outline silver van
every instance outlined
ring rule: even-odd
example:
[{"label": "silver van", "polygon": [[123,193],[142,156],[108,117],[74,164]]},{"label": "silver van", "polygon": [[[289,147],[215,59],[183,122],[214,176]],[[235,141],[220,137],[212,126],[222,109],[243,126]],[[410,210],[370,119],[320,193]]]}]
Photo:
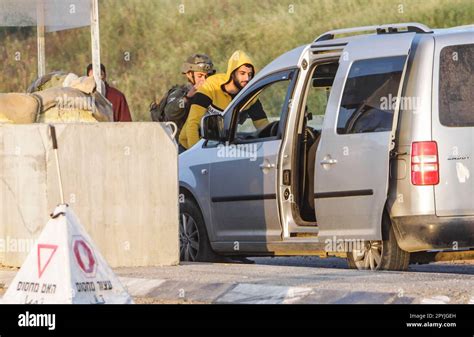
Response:
[{"label": "silver van", "polygon": [[[221,255],[256,256],[298,255],[347,256],[350,267],[359,269],[404,270],[408,267],[411,252],[467,250],[474,248],[474,86],[474,25],[433,30],[418,22],[342,29],[324,33],[312,43],[287,52],[265,67],[234,99],[222,115],[206,115],[201,122],[201,141],[179,156],[179,169],[181,201],[180,220],[181,260],[210,261]],[[266,128],[255,130],[246,110],[256,99],[262,103],[268,120]]]}]

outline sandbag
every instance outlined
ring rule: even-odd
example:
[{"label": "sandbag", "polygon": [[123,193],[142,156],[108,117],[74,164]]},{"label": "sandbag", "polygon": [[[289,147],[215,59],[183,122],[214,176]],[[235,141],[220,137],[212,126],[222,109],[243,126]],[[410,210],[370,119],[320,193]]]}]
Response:
[{"label": "sandbag", "polygon": [[79,90],[72,88],[62,88],[56,87],[30,94],[24,94],[16,93],[0,94],[0,123],[5,123],[26,124],[38,122],[113,122],[113,111],[110,102],[98,92],[94,92],[90,95],[86,94]]},{"label": "sandbag", "polygon": [[65,78],[62,84],[63,87],[71,87],[71,83],[80,77],[73,73],[69,73]]},{"label": "sandbag", "polygon": [[93,77],[85,76],[79,77],[73,73],[67,73],[60,71],[56,71],[45,75],[38,78],[31,84],[27,90],[28,93],[33,93],[42,91],[53,88],[69,87],[77,89],[85,93],[89,94],[95,91],[96,85],[95,81]]},{"label": "sandbag", "polygon": [[[43,112],[57,105],[60,105],[66,107],[75,107],[92,106],[92,100],[91,96],[84,93],[76,89],[71,88],[67,87],[66,88],[60,87],[55,87],[37,92],[33,93],[41,99],[42,112]],[[93,109],[91,107],[89,110]]]},{"label": "sandbag", "polygon": [[7,118],[2,114],[0,112],[0,124],[5,123],[13,123],[13,121]]},{"label": "sandbag", "polygon": [[96,84],[93,77],[79,77],[72,73],[67,74],[63,72],[53,72],[39,78],[32,83],[28,89],[28,94],[14,93],[4,94],[0,94],[0,123],[11,123],[20,124],[40,122],[62,122],[66,123],[71,122],[113,122],[113,112],[111,103],[102,95],[96,91]]},{"label": "sandbag", "polygon": [[[99,93],[95,91],[90,96],[77,89],[71,88],[60,88],[56,87],[34,93],[40,98],[42,107],[41,112],[39,117],[39,121],[47,122],[52,121],[82,122],[93,121],[89,118],[92,116],[96,121],[103,122],[113,122],[113,112],[111,104]],[[48,112],[47,116],[43,115]]]},{"label": "sandbag", "polygon": [[0,122],[7,122],[19,124],[23,124],[34,123],[40,110],[40,103],[38,99],[33,96],[28,94],[14,93],[8,93],[6,94],[0,94]]},{"label": "sandbag", "polygon": [[59,71],[55,71],[42,76],[36,79],[27,89],[27,93],[32,93],[40,91],[54,87],[61,87],[67,75],[65,72]]},{"label": "sandbag", "polygon": [[93,115],[92,111],[83,110],[79,109],[61,109],[56,106],[51,108],[44,112],[40,114],[38,121],[40,123],[72,123],[70,122],[78,123],[76,122],[85,123],[97,123],[99,122]]},{"label": "sandbag", "polygon": [[92,77],[84,76],[71,80],[69,83],[66,79],[62,86],[66,87],[70,87],[82,91],[83,93],[90,94],[94,92],[96,88],[96,83],[94,78]]},{"label": "sandbag", "polygon": [[94,99],[96,107],[96,112],[101,112],[99,113],[93,113],[94,118],[95,118],[100,122],[113,122],[114,120],[113,110],[112,105],[103,95],[96,91],[95,92],[91,94]]}]

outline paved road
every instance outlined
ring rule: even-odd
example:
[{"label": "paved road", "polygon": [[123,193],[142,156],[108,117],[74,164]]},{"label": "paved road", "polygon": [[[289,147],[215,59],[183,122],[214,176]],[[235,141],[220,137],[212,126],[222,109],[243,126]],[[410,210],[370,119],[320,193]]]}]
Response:
[{"label": "paved road", "polygon": [[[251,258],[257,263],[251,264],[217,263],[184,263],[178,266],[114,269],[137,303],[388,303],[474,303],[474,260],[452,263],[440,262],[423,265],[411,265],[408,272],[382,272],[360,271],[347,269],[346,260],[337,258],[321,259],[317,257],[281,257],[276,258]],[[0,283],[8,284],[16,272],[6,270],[0,271]]]},{"label": "paved road", "polygon": [[185,263],[177,267],[147,268],[124,268],[116,270],[119,275],[129,277],[166,280],[161,286],[161,290],[150,291],[149,296],[166,300],[179,299],[178,293],[184,298],[194,301],[205,302],[258,303],[470,303],[474,303],[474,261],[460,261],[456,263],[439,262],[426,265],[411,265],[408,272],[377,272],[349,270],[344,259],[335,258],[323,259],[315,257],[293,257],[289,258],[252,258],[257,264],[203,263]]}]

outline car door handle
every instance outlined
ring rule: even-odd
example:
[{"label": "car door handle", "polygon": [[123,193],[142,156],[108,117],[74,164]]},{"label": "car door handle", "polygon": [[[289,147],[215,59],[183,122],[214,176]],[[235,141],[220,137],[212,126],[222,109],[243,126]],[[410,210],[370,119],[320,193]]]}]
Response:
[{"label": "car door handle", "polygon": [[319,163],[322,165],[332,165],[337,163],[337,160],[336,159],[326,158],[324,159]]},{"label": "car door handle", "polygon": [[265,163],[261,164],[258,166],[262,169],[266,169],[275,168],[276,166],[275,164]]}]

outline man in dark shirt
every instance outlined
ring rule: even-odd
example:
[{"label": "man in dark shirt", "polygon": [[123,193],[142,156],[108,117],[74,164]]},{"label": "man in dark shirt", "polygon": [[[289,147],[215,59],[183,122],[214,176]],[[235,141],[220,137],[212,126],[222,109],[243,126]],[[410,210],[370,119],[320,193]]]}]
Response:
[{"label": "man in dark shirt", "polygon": [[[112,104],[114,119],[115,122],[131,122],[132,120],[127,101],[124,94],[117,89],[109,85],[106,80],[106,70],[105,66],[101,63],[101,78],[105,85],[105,91],[104,95]],[[87,68],[87,76],[93,76],[92,68],[92,64],[89,64]]]}]

